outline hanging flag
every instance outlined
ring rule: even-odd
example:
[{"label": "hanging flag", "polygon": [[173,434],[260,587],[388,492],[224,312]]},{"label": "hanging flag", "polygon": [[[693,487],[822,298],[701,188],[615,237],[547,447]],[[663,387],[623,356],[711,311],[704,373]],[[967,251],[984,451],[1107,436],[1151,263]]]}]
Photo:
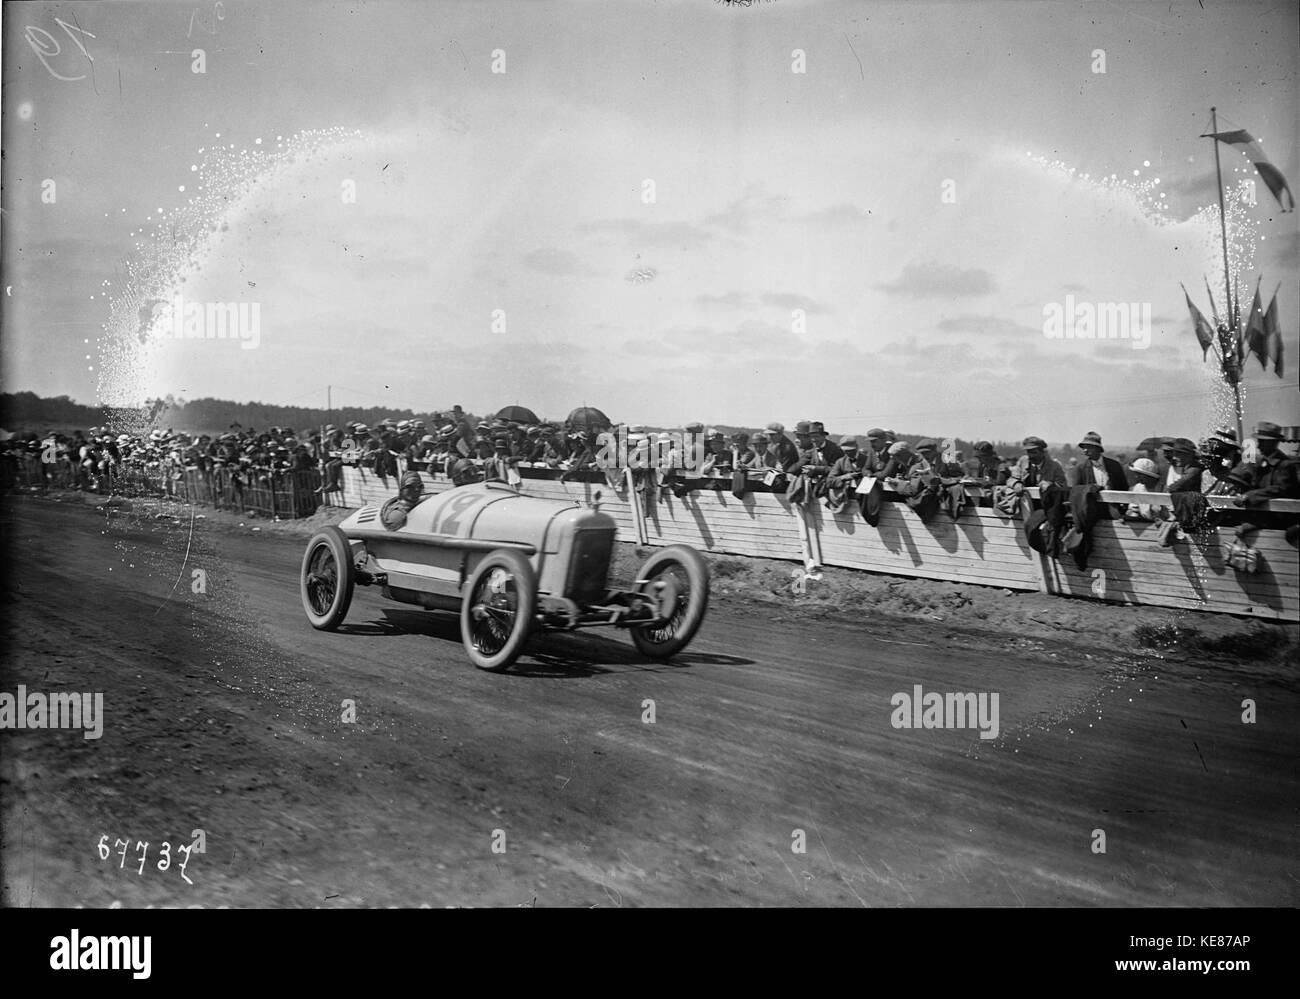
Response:
[{"label": "hanging flag", "polygon": [[1214,330],[1204,316],[1191,301],[1185,287],[1180,284],[1183,288],[1197,339],[1203,350],[1203,361],[1214,340]]},{"label": "hanging flag", "polygon": [[1211,137],[1236,148],[1247,156],[1254,165],[1261,178],[1279,203],[1283,212],[1293,211],[1295,207],[1295,200],[1284,177],[1278,169],[1268,161],[1258,141],[1245,130],[1240,129],[1231,131],[1204,134],[1200,137]]},{"label": "hanging flag", "polygon": [[1264,316],[1263,325],[1265,332],[1265,349],[1268,359],[1273,362],[1274,371],[1277,376],[1282,377],[1283,373],[1283,345],[1277,311],[1276,293],[1275,293]]},{"label": "hanging flag", "polygon": [[1266,330],[1264,320],[1264,314],[1257,281],[1257,285],[1248,321],[1243,334],[1245,346],[1248,352],[1255,355],[1259,360],[1263,368],[1267,368],[1268,359],[1266,351]]},{"label": "hanging flag", "polygon": [[1208,276],[1205,280],[1206,289],[1215,323],[1216,327],[1220,321],[1217,307],[1214,301],[1213,295],[1208,282]]}]

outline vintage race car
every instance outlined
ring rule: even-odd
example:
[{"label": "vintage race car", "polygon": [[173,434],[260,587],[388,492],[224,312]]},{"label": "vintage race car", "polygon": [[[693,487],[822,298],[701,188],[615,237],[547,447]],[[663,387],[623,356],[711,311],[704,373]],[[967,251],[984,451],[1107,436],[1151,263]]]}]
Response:
[{"label": "vintage race car", "polygon": [[706,613],[709,591],[708,563],[690,546],[671,546],[655,552],[642,566],[632,589],[610,589],[607,580],[617,531],[614,520],[595,506],[523,495],[501,482],[461,486],[427,498],[410,510],[405,524],[395,531],[384,528],[378,506],[365,506],[334,527],[326,527],[309,539],[299,576],[302,602],[308,620],[317,630],[336,630],[345,619],[355,585],[378,585],[390,599],[431,609],[459,612],[463,645],[474,664],[484,670],[503,671],[517,658],[534,629],[565,630],[601,625],[628,629],[639,652],[655,658],[669,657],[685,648],[697,632]]}]

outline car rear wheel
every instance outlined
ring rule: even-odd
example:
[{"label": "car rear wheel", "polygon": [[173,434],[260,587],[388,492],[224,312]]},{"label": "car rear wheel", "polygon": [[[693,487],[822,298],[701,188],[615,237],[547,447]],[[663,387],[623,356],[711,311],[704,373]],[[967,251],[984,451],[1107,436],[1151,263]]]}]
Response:
[{"label": "car rear wheel", "polygon": [[707,563],[699,553],[687,546],[671,546],[655,553],[643,565],[638,575],[638,591],[656,600],[660,609],[660,621],[654,624],[630,628],[634,644],[642,654],[657,658],[666,658],[684,649],[694,637],[704,618],[708,603],[709,575]]},{"label": "car rear wheel", "polygon": [[480,669],[496,672],[506,669],[520,654],[532,630],[537,602],[537,580],[531,565],[523,555],[514,550],[498,550],[489,554],[476,568],[465,591],[461,613],[461,630],[463,643],[471,661]]},{"label": "car rear wheel", "polygon": [[355,571],[349,539],[338,527],[329,526],[312,536],[305,551],[301,569],[300,588],[303,607],[312,626],[319,630],[336,630],[345,618],[352,598],[355,581]]}]

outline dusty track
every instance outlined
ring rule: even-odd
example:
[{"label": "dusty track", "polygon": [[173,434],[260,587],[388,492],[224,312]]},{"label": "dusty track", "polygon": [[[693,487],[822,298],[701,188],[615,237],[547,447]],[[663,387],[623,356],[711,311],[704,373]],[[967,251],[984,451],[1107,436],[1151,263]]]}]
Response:
[{"label": "dusty track", "polygon": [[[103,691],[103,738],[51,730],[0,731],[5,905],[407,906],[428,905],[1294,905],[1300,898],[1296,837],[1300,693],[1294,671],[1117,657],[1093,649],[1023,640],[1010,650],[934,622],[800,620],[799,609],[718,599],[691,650],[668,665],[644,660],[615,632],[542,637],[508,675],[482,674],[466,663],[455,621],[385,602],[375,591],[359,590],[343,632],[317,633],[305,623],[296,589],[301,541],[93,509],[21,498],[0,504],[8,571],[2,691]],[[926,690],[999,692],[1001,738],[983,742],[974,731],[893,729],[889,697],[918,683]],[[185,842],[196,827],[205,830],[208,850],[187,865],[193,886],[154,866],[160,841]],[[133,841],[125,862],[98,859],[102,834]],[[1258,724],[1241,724],[1244,697],[1257,700]],[[207,571],[207,594],[191,593],[191,569]],[[136,874],[138,839],[152,843],[144,874]],[[1093,829],[1105,830],[1106,854],[1091,852]],[[345,698],[356,701],[356,723],[341,722]],[[807,853],[791,852],[794,830],[805,831]],[[654,700],[655,724],[642,723],[644,700]],[[492,852],[494,829],[505,832],[505,853]]]}]

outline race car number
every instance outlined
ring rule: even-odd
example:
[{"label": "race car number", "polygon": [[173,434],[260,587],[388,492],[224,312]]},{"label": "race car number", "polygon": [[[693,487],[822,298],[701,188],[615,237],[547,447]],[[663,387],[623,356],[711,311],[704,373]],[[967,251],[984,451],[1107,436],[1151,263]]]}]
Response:
[{"label": "race car number", "polygon": [[455,496],[443,505],[435,514],[429,529],[434,533],[447,534],[455,534],[460,524],[460,520],[464,513],[479,502],[480,496],[471,492]]}]

